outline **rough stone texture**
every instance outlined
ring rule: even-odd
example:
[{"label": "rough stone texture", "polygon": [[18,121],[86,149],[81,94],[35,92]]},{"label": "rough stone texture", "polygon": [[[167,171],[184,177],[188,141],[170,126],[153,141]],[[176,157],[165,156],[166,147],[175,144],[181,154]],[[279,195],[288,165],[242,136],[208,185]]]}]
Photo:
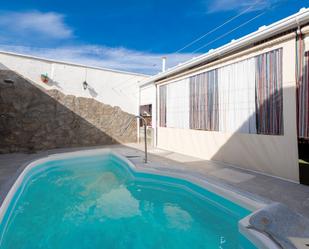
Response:
[{"label": "rough stone texture", "polygon": [[[44,90],[23,78],[14,72],[9,70],[0,70],[0,153],[23,152],[34,152],[40,150],[59,148],[102,145],[127,142],[136,142],[136,123],[133,122],[124,134],[123,132],[128,123],[134,116],[123,111],[118,107],[114,107],[104,104],[93,99],[66,95],[57,90]],[[14,83],[5,82],[5,79],[12,79]]]}]

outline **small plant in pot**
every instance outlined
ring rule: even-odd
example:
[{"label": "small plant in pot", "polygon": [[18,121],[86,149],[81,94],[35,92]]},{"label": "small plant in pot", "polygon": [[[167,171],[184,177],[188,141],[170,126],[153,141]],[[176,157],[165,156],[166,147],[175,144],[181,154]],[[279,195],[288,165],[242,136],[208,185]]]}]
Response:
[{"label": "small plant in pot", "polygon": [[41,74],[41,81],[44,83],[48,83],[49,82],[49,78],[47,74],[48,73],[44,74]]}]

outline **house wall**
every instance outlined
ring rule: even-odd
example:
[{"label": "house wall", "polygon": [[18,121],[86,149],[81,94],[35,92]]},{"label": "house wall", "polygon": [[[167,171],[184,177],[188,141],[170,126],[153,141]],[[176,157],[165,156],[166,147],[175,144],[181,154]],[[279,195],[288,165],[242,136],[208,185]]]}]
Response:
[{"label": "house wall", "polygon": [[215,160],[237,165],[246,169],[257,171],[291,180],[297,182],[299,181],[296,118],[296,94],[295,71],[295,40],[293,37],[288,39],[279,39],[277,43],[270,43],[266,46],[262,46],[249,52],[242,52],[241,54],[232,56],[230,60],[221,60],[219,64],[214,63],[208,68],[170,80],[166,80],[162,85],[196,74],[249,58],[278,48],[283,48],[283,105],[284,135],[280,136],[249,134],[235,133],[226,133],[214,131],[204,131],[188,129],[182,129],[157,127],[157,146],[160,148],[177,152],[200,158],[206,160]]},{"label": "house wall", "polygon": [[[155,145],[156,137],[156,128],[155,130],[156,124],[156,87],[153,83],[149,85],[143,86],[140,89],[140,97],[139,101],[140,105],[147,105],[151,104],[152,106],[152,127],[147,127],[147,141],[149,145],[153,146]],[[144,131],[142,127],[139,131],[139,141],[143,143],[144,135]]]},{"label": "house wall", "polygon": [[[0,52],[0,67],[14,71],[30,81],[47,90],[56,89],[67,95],[73,95],[77,97],[83,97],[96,99],[98,101],[113,106],[118,106],[124,111],[133,114],[138,114],[138,87],[141,81],[146,78],[146,76],[110,70],[99,69],[71,64],[38,59],[32,57],[28,57],[11,54],[3,53]],[[49,84],[43,83],[40,78],[41,74],[46,74],[46,72],[51,80]],[[86,80],[90,87],[90,89],[84,90],[82,84]]]}]

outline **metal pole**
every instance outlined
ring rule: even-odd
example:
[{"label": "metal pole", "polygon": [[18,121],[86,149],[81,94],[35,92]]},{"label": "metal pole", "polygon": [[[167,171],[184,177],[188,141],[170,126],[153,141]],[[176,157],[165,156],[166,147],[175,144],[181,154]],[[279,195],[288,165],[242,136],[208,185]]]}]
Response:
[{"label": "metal pole", "polygon": [[145,156],[144,161],[146,164],[148,160],[147,159],[147,123],[144,117],[140,116],[136,116],[136,118],[141,119],[143,123],[144,127],[144,140]]},{"label": "metal pole", "polygon": [[145,160],[144,158],[146,164],[147,162],[147,126],[146,121],[143,117],[144,129],[144,135],[145,149]]}]

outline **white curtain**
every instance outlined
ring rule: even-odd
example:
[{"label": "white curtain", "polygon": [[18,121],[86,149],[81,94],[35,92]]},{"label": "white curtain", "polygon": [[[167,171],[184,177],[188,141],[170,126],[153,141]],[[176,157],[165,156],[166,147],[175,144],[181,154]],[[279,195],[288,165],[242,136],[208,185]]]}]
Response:
[{"label": "white curtain", "polygon": [[218,81],[219,103],[219,130],[225,132],[256,133],[255,99],[255,62],[254,57],[250,59],[246,60],[223,67],[218,69]]},{"label": "white curtain", "polygon": [[177,128],[189,128],[189,78],[181,80],[167,85],[166,111],[166,127]]}]

